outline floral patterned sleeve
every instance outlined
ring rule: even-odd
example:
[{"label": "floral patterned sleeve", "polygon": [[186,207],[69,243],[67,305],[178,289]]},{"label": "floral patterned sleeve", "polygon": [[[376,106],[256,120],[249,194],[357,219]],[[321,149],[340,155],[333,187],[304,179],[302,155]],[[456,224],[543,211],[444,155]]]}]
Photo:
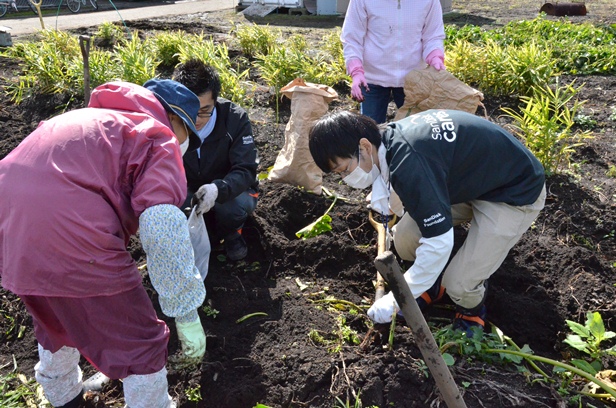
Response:
[{"label": "floral patterned sleeve", "polygon": [[159,296],[159,303],[164,314],[171,317],[175,317],[177,322],[191,322],[198,319],[197,308],[203,303],[206,293],[205,286],[195,265],[193,250],[189,235],[189,231],[186,217],[177,206],[166,204],[160,204],[146,209],[139,218],[140,238],[147,257],[148,272],[152,283]]}]

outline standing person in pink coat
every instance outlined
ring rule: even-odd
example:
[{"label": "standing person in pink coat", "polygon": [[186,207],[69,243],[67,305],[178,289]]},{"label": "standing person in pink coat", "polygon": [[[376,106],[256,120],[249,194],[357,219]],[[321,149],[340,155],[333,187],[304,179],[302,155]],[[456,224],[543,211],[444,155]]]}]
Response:
[{"label": "standing person in pink coat", "polygon": [[386,121],[387,107],[392,98],[399,109],[403,105],[404,99],[404,78],[410,71],[424,68],[427,64],[438,70],[444,69],[444,43],[445,35],[440,0],[351,0],[343,24],[341,37],[348,74],[352,77],[351,93],[353,98],[361,103],[361,113],[382,124]]},{"label": "standing person in pink coat", "polygon": [[92,92],[89,107],[68,112],[45,121],[0,162],[0,276],[2,286],[19,296],[32,316],[40,360],[35,367],[35,376],[50,403],[56,407],[76,408],[82,405],[83,381],[79,361],[82,356],[109,378],[122,379],[126,405],[131,408],[175,408],[168,391],[166,364],[169,329],[157,314],[142,284],[142,278],[127,248],[130,238],[137,230],[147,257],[149,277],[158,294],[162,313],[174,318],[184,362],[198,363],[205,353],[206,339],[197,311],[205,297],[205,287],[195,264],[186,217],[179,207],[186,198],[186,180],[182,163],[182,154],[201,145],[196,133],[195,122],[200,103],[196,95],[175,81],[154,79],[141,86],[125,82],[113,82],[101,85]]}]

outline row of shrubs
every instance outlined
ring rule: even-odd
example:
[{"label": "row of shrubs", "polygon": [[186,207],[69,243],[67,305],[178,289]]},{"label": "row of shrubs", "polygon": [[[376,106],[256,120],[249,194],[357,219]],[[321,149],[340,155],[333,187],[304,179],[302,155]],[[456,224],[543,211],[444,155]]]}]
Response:
[{"label": "row of shrubs", "polygon": [[[588,132],[573,132],[575,117],[582,104],[574,98],[579,89],[569,86],[560,88],[556,80],[561,74],[616,74],[616,59],[613,51],[616,45],[616,26],[598,26],[560,21],[548,21],[541,16],[534,20],[513,22],[494,30],[484,30],[475,26],[446,26],[446,64],[448,71],[464,82],[477,88],[487,96],[516,95],[522,99],[520,109],[507,111],[515,123],[513,129],[542,160],[549,174],[569,163],[569,156],[584,138],[589,136]],[[103,23],[93,37],[94,44],[107,44],[106,48],[95,45],[89,53],[90,82],[92,87],[116,79],[140,83],[156,76],[162,67],[170,68],[190,58],[199,58],[214,66],[221,75],[222,96],[244,105],[251,103],[245,96],[257,85],[248,74],[255,72],[257,81],[278,90],[296,77],[333,87],[348,85],[350,78],[346,75],[339,28],[333,28],[316,44],[309,44],[301,34],[284,35],[282,30],[265,25],[239,24],[232,27],[228,43],[215,41],[204,34],[189,34],[183,31],[159,32],[144,37],[112,23]],[[5,89],[17,104],[33,93],[63,93],[75,98],[83,95],[83,62],[78,37],[63,31],[43,30],[36,41],[18,44],[2,52],[5,57],[20,59],[23,69],[21,76]],[[240,52],[238,57],[230,58],[229,47]]]}]

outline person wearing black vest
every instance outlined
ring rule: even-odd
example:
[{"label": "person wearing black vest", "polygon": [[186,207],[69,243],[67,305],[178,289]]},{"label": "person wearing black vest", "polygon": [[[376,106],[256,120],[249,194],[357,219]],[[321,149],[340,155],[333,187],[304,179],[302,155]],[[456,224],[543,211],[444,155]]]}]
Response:
[{"label": "person wearing black vest", "polygon": [[173,78],[187,87],[199,97],[201,104],[196,125],[199,135],[203,142],[199,150],[185,155],[183,159],[188,184],[188,193],[184,208],[195,206],[196,211],[203,214],[213,246],[223,240],[227,256],[230,260],[237,261],[246,257],[248,250],[242,235],[242,229],[246,220],[256,207],[258,199],[258,181],[257,177],[258,155],[253,139],[251,123],[245,110],[231,101],[219,97],[221,86],[218,74],[214,68],[197,59],[191,59],[176,67]]},{"label": "person wearing black vest", "polygon": [[[442,297],[445,289],[457,308],[452,327],[472,337],[477,328],[484,328],[487,311],[485,304],[487,280],[500,266],[510,250],[531,225],[544,205],[546,195],[544,170],[540,162],[519,140],[499,126],[483,118],[461,111],[432,109],[380,127],[369,117],[347,112],[338,112],[322,117],[309,133],[309,149],[317,166],[325,172],[343,173],[345,183],[355,188],[372,188],[371,207],[385,215],[395,211],[389,200],[393,192],[397,193],[404,207],[404,214],[393,230],[393,241],[399,257],[414,263],[403,276],[421,309]],[[367,312],[375,323],[388,323],[399,308],[391,292],[375,302]],[[463,245],[450,260],[454,242],[453,226],[470,221],[467,237]]]}]

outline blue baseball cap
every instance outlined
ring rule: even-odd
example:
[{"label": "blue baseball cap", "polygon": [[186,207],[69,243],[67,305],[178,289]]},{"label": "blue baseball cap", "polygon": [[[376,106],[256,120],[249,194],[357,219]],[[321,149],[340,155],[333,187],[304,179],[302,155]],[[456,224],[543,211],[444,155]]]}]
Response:
[{"label": "blue baseball cap", "polygon": [[167,111],[178,115],[185,123],[189,131],[189,144],[188,151],[193,151],[199,148],[201,143],[195,124],[200,105],[200,101],[196,95],[186,87],[179,82],[168,79],[150,79],[142,85],[152,92]]}]

